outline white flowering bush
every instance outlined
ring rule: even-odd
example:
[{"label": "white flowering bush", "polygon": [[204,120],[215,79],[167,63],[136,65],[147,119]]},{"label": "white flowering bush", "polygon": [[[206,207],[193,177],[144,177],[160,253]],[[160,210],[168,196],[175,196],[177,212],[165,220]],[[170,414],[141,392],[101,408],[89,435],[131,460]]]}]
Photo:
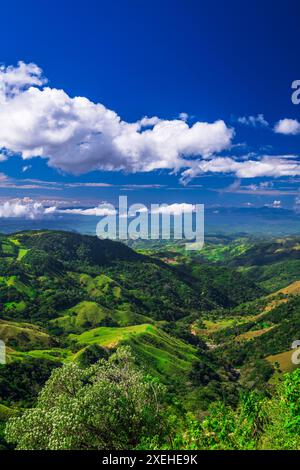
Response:
[{"label": "white flowering bush", "polygon": [[28,450],[46,449],[51,450],[74,449],[131,449],[137,447],[144,436],[160,436],[164,431],[163,408],[162,404],[165,391],[163,386],[159,384],[157,380],[149,376],[145,376],[135,365],[129,348],[122,347],[107,360],[103,359],[88,368],[84,369],[73,363],[67,364],[61,368],[54,370],[39,396],[35,408],[26,410],[22,415],[12,418],[8,421],[5,432],[5,437],[8,442],[16,444],[17,449]]}]

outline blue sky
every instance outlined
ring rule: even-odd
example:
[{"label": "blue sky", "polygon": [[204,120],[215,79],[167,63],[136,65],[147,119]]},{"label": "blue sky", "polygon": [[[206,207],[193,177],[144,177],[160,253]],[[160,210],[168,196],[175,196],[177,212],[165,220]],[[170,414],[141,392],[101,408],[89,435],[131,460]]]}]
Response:
[{"label": "blue sky", "polygon": [[[71,2],[67,0],[46,2],[12,0],[1,5],[0,55],[3,90],[2,103],[0,94],[0,149],[0,201],[30,201],[31,207],[37,201],[46,207],[94,207],[103,201],[116,202],[119,194],[127,193],[131,202],[204,203],[209,206],[268,206],[293,208],[299,204],[298,192],[300,177],[300,106],[291,102],[291,83],[300,78],[299,61],[300,32],[298,23],[300,8],[296,1],[277,2],[255,1],[248,4],[238,1],[172,1],[164,0],[148,2],[129,0]],[[144,116],[156,119],[142,124]],[[84,102],[73,101],[77,96],[86,98]],[[28,96],[29,86],[37,91]]]}]

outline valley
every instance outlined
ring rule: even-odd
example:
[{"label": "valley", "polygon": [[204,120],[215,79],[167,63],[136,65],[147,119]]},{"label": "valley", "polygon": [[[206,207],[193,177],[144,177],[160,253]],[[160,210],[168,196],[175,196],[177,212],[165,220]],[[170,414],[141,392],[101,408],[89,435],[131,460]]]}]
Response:
[{"label": "valley", "polygon": [[129,348],[139,369],[152,376],[167,388],[168,402],[176,419],[193,415],[195,420],[203,419],[214,404],[221,402],[229,409],[238,409],[242,394],[257,393],[266,398],[271,398],[276,383],[281,380],[283,374],[297,369],[291,358],[293,341],[299,339],[300,323],[300,238],[291,236],[282,238],[261,238],[242,234],[232,235],[209,234],[203,251],[187,253],[180,242],[150,243],[134,242],[133,248],[120,243],[70,232],[39,230],[21,232],[10,235],[0,235],[0,339],[5,342],[7,365],[0,365],[0,431],[2,448],[9,446],[4,437],[5,423],[9,417],[35,405],[38,395],[53,371],[70,364],[87,369],[100,360],[109,360],[119,348]]}]

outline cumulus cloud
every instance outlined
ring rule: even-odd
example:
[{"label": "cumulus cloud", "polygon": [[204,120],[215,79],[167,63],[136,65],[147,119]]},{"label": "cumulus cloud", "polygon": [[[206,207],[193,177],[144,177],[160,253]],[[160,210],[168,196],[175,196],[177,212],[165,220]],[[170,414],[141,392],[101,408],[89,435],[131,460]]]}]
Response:
[{"label": "cumulus cloud", "polygon": [[253,127],[267,127],[270,125],[269,124],[265,119],[263,114],[259,114],[255,116],[247,116],[239,117],[238,120],[239,123],[245,125]]},{"label": "cumulus cloud", "polygon": [[295,176],[300,175],[300,164],[296,157],[287,155],[281,156],[263,156],[258,160],[245,160],[239,161],[231,157],[219,157],[206,161],[196,162],[194,166],[184,171],[182,175],[182,181],[185,182],[196,176],[207,173],[229,173],[234,175],[238,178],[270,177],[289,176]]},{"label": "cumulus cloud", "polygon": [[37,219],[41,218],[46,215],[53,214],[57,208],[53,207],[44,207],[42,203],[33,201],[29,199],[25,198],[22,200],[11,200],[0,204],[0,218],[14,218]]},{"label": "cumulus cloud", "polygon": [[5,67],[4,65],[0,66],[0,101],[5,102],[6,97],[12,97],[18,94],[28,86],[40,86],[44,85],[47,81],[42,75],[42,71],[37,65],[32,63],[26,64],[24,62],[20,61],[16,67],[12,66]]},{"label": "cumulus cloud", "polygon": [[103,216],[116,215],[116,210],[115,210],[110,207],[105,207],[105,204],[99,206],[91,208],[78,208],[64,209],[60,209],[58,212],[62,214],[85,215],[86,216]]},{"label": "cumulus cloud", "polygon": [[[117,211],[113,209],[111,205],[107,205],[104,203],[96,207],[90,208],[77,208],[59,209],[56,213],[66,214],[96,216],[100,217],[103,216],[116,215]],[[174,203],[169,205],[167,204],[163,204],[158,207],[151,209],[151,213],[156,214],[161,214],[180,215],[184,213],[193,212],[196,210],[196,206],[192,204],[186,203]],[[128,214],[130,217],[135,216],[137,212],[143,213],[150,212],[146,206],[142,205],[137,210],[131,211],[129,210]]]},{"label": "cumulus cloud", "polygon": [[49,216],[58,215],[68,215],[99,216],[115,215],[116,211],[111,206],[104,203],[96,207],[84,208],[61,208],[61,206],[67,203],[63,201],[44,200],[38,201],[26,197],[22,199],[11,199],[0,203],[0,218],[12,218],[35,219],[41,219]]},{"label": "cumulus cloud", "polygon": [[[104,202],[94,207],[71,207],[63,208],[62,206],[68,202],[66,201],[44,200],[36,201],[30,198],[25,198],[21,199],[14,199],[8,200],[0,204],[0,217],[7,218],[12,217],[16,217],[34,219],[39,219],[49,215],[69,215],[96,216],[98,217],[114,215],[118,215],[118,209],[116,209],[110,204]],[[129,216],[135,216],[137,212],[147,212],[155,214],[161,214],[180,215],[184,213],[190,213],[196,211],[196,205],[188,203],[174,203],[170,204],[152,205],[150,209],[143,205],[137,210],[127,212]]]},{"label": "cumulus cloud", "polygon": [[[36,201],[30,198],[24,198],[22,199],[13,199],[0,203],[0,218],[11,218],[36,219],[40,219],[51,216],[71,215],[84,216],[92,216],[99,217],[117,215],[118,211],[111,204],[103,203],[95,207],[85,207],[87,208],[72,207],[62,208],[63,202],[61,201],[46,200]],[[172,204],[163,204],[158,207],[151,207],[151,213],[156,214],[168,214],[176,216],[185,213],[190,213],[196,211],[196,206],[188,203],[174,203]],[[146,206],[142,206],[137,212],[150,212]],[[128,212],[130,218],[131,217],[136,215],[136,211]]]},{"label": "cumulus cloud", "polygon": [[144,116],[139,122],[140,126],[140,130],[143,127],[149,127],[153,126],[157,124],[162,120],[156,116],[150,117]]},{"label": "cumulus cloud", "polygon": [[186,203],[172,203],[174,204],[166,205],[161,205],[160,207],[152,209],[152,213],[167,214],[175,215],[180,215],[184,213],[193,212],[196,210],[196,206],[192,204]]},{"label": "cumulus cloud", "polygon": [[300,122],[299,122],[295,119],[289,119],[285,118],[277,122],[273,130],[277,133],[288,135],[295,135],[300,134]]},{"label": "cumulus cloud", "polygon": [[[60,170],[76,174],[97,170],[136,172],[147,172],[160,169],[166,169],[174,172],[183,171],[181,181],[185,182],[196,176],[207,173],[231,173],[238,178],[248,178],[260,176],[292,176],[299,175],[299,163],[294,156],[255,156],[249,155],[239,159],[229,156],[218,156],[219,153],[232,147],[234,129],[228,127],[222,119],[212,122],[197,122],[189,126],[187,113],[180,113],[177,119],[169,120],[162,119],[157,116],[146,116],[133,123],[126,122],[114,111],[107,108],[100,103],[95,103],[84,97],[71,97],[63,90],[49,87],[41,69],[36,64],[19,62],[17,66],[0,66],[0,162],[17,153],[25,160],[39,156],[47,159],[49,165]],[[274,132],[286,134],[300,134],[300,122],[292,119],[282,119],[274,127]],[[239,123],[254,127],[265,127],[269,125],[262,113],[255,116],[244,116],[237,119]],[[23,167],[24,173],[31,166],[26,162]],[[2,186],[12,183],[0,179]],[[105,185],[93,183],[95,187]]]},{"label": "cumulus cloud", "polygon": [[198,157],[207,158],[230,147],[234,132],[231,128],[227,127],[224,121],[218,120],[212,123],[197,122],[190,127],[183,119],[165,120],[154,117],[146,117],[134,123],[123,121],[118,114],[99,103],[95,103],[84,97],[70,97],[64,90],[47,87],[40,68],[36,65],[19,62],[17,67],[0,67],[0,147],[19,154],[25,159],[40,156],[46,158],[50,166],[69,172],[78,174],[94,170],[122,170],[133,172],[163,169],[178,170],[189,165],[186,157]]}]

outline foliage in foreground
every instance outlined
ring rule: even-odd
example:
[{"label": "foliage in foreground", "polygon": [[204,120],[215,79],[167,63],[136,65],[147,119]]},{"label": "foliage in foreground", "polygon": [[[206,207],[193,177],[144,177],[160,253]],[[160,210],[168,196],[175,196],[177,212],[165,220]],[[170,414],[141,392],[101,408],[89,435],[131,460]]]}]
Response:
[{"label": "foliage in foreground", "polygon": [[256,392],[251,392],[243,395],[236,410],[219,402],[212,404],[207,417],[201,421],[197,420],[189,414],[187,420],[188,425],[184,431],[176,436],[175,441],[179,449],[209,449],[220,450],[224,449],[241,450],[300,450],[300,367],[293,372],[285,375],[283,381],[278,385],[275,393],[270,399]]},{"label": "foliage in foreground", "polygon": [[181,415],[179,408],[175,414],[170,413],[169,405],[164,387],[156,380],[137,369],[129,348],[121,347],[108,359],[102,359],[90,367],[83,369],[72,363],[54,371],[39,396],[36,408],[25,411],[23,415],[10,418],[6,427],[6,441],[17,445],[17,449],[141,449],[250,449],[300,449],[300,368],[289,374],[285,375],[271,398],[257,392],[246,393],[242,396],[238,405],[235,409],[220,402],[212,403],[204,419],[197,419],[190,413],[186,416]]},{"label": "foliage in foreground", "polygon": [[131,449],[136,447],[143,435],[156,436],[161,436],[163,427],[162,412],[162,403],[164,395],[164,389],[153,377],[145,376],[135,367],[133,358],[128,348],[122,347],[107,360],[102,359],[88,368],[83,369],[73,363],[68,364],[61,368],[54,371],[39,396],[36,407],[25,411],[22,416],[10,418],[6,427],[6,440],[17,444],[17,449],[31,450],[92,449]]}]

